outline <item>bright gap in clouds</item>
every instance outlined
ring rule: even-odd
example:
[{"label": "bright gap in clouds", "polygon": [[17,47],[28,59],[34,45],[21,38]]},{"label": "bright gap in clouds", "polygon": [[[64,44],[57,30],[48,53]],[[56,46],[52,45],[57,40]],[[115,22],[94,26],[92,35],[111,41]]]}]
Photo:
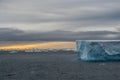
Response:
[{"label": "bright gap in clouds", "polygon": [[14,44],[11,43],[13,42],[9,43],[5,45],[1,45],[0,48],[0,49],[11,50],[16,49],[20,50],[31,49],[75,49],[75,42],[31,42],[25,43],[27,42],[23,43],[25,42],[21,42]]}]

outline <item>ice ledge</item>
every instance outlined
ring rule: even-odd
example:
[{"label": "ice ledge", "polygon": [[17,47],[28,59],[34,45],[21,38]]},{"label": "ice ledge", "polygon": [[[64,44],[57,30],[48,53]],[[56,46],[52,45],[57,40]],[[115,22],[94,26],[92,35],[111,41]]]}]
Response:
[{"label": "ice ledge", "polygon": [[93,42],[113,42],[120,41],[120,40],[76,40],[76,42],[80,41]]}]

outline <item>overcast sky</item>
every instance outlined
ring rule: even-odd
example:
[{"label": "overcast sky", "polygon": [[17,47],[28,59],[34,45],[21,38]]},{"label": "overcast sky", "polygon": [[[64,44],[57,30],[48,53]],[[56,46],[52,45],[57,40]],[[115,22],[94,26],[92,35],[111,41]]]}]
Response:
[{"label": "overcast sky", "polygon": [[77,39],[120,39],[120,0],[0,0],[0,40],[3,41],[11,41],[18,40],[22,41],[31,40],[50,41],[73,41]]}]

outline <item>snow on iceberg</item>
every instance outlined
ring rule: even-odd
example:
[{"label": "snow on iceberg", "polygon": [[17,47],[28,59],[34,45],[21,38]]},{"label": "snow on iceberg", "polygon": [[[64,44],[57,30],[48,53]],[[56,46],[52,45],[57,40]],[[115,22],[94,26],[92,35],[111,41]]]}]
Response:
[{"label": "snow on iceberg", "polygon": [[78,56],[80,60],[91,61],[105,61],[114,60],[112,61],[116,60],[120,60],[120,40],[77,40],[76,43],[77,44],[77,48]]}]

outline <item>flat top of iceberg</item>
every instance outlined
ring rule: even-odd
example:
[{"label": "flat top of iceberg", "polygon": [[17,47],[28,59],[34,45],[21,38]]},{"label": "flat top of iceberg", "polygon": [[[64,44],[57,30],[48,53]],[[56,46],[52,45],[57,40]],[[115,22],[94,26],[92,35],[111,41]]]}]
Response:
[{"label": "flat top of iceberg", "polygon": [[93,42],[113,42],[120,41],[120,40],[76,40],[77,42],[80,41]]}]

